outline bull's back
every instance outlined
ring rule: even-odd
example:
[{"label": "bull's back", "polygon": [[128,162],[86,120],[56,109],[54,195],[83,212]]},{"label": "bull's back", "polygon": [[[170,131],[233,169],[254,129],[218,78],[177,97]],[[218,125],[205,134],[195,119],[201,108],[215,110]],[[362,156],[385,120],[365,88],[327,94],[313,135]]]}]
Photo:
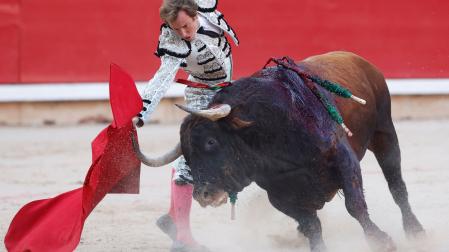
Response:
[{"label": "bull's back", "polygon": [[384,77],[376,67],[361,57],[355,54],[347,52],[332,52],[326,54],[310,57],[299,63],[313,74],[325,79],[336,82],[349,89],[353,94],[366,100],[367,104],[362,105],[350,100],[338,97],[336,100],[336,104],[341,113],[346,125],[347,125],[355,135],[348,139],[359,159],[363,157],[370,140],[375,130],[382,126],[386,121],[391,121],[390,98]]}]

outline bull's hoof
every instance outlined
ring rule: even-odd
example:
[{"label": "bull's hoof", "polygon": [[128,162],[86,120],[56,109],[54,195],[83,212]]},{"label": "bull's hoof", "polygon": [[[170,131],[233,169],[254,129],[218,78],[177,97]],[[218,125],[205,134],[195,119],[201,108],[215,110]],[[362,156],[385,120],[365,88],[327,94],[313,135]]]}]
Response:
[{"label": "bull's hoof", "polygon": [[414,215],[412,213],[412,215],[403,219],[403,225],[406,235],[408,239],[422,239],[426,237],[426,234],[424,229],[420,223]]},{"label": "bull's hoof", "polygon": [[392,239],[384,232],[379,230],[379,231],[374,234],[368,234],[367,238],[372,251],[375,252],[392,252],[397,250],[396,246]]},{"label": "bull's hoof", "polygon": [[409,229],[405,231],[407,239],[412,240],[421,240],[427,238],[425,230],[421,228],[415,228],[413,229]]},{"label": "bull's hoof", "polygon": [[170,252],[211,252],[207,247],[200,245],[188,245],[180,241],[175,241],[170,249]]},{"label": "bull's hoof", "polygon": [[176,227],[170,215],[166,214],[164,215],[163,215],[157,219],[156,224],[161,230],[162,231],[166,234],[174,241],[176,240],[176,238],[177,232]]},{"label": "bull's hoof", "polygon": [[327,250],[327,249],[324,243],[320,243],[318,244],[317,244],[313,246],[312,247],[312,244],[310,248],[312,252],[326,252]]}]

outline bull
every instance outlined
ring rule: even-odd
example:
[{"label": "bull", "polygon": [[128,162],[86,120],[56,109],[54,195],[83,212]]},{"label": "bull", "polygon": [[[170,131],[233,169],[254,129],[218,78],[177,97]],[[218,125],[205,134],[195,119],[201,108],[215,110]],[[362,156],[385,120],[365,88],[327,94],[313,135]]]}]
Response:
[{"label": "bull", "polygon": [[359,56],[348,52],[332,52],[326,54],[310,57],[296,64],[298,68],[313,76],[339,83],[367,101],[365,106],[336,97],[321,87],[317,87],[340,112],[346,126],[354,133],[352,137],[348,137],[342,127],[333,121],[322,103],[307,86],[306,80],[293,71],[282,66],[274,66],[263,69],[248,77],[237,80],[230,86],[216,94],[207,110],[195,110],[179,106],[191,114],[185,118],[180,131],[180,146],[162,158],[150,159],[134,145],[139,157],[146,165],[157,166],[170,162],[182,153],[191,169],[194,180],[194,197],[203,207],[214,203],[225,194],[239,192],[253,182],[267,191],[270,203],[277,209],[298,222],[298,230],[307,237],[312,251],[326,251],[322,235],[322,230],[317,211],[333,198],[339,189],[344,193],[346,211],[360,223],[369,244],[374,251],[395,251],[395,245],[391,238],[371,220],[364,197],[360,161],[368,150],[373,152],[382,170],[394,200],[401,210],[404,229],[407,235],[413,237],[424,234],[424,229],[412,211],[408,199],[407,189],[401,174],[401,161],[399,144],[391,116],[391,104],[389,92],[384,77],[377,68]]}]

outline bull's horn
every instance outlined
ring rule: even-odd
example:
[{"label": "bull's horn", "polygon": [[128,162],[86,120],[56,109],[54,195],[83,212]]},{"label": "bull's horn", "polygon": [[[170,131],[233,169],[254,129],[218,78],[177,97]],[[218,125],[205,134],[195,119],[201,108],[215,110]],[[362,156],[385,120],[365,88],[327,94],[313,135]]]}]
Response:
[{"label": "bull's horn", "polygon": [[194,115],[204,117],[212,121],[216,121],[229,115],[231,111],[231,106],[227,104],[220,104],[216,105],[211,108],[203,110],[195,109],[184,106],[183,105],[175,104],[176,106],[185,111]]},{"label": "bull's horn", "polygon": [[182,156],[181,146],[179,142],[172,150],[165,154],[159,157],[155,158],[151,158],[142,153],[136,140],[133,133],[131,133],[131,138],[133,146],[133,148],[137,156],[141,162],[148,166],[153,167],[159,167],[167,164],[172,162],[177,159],[181,154]]}]

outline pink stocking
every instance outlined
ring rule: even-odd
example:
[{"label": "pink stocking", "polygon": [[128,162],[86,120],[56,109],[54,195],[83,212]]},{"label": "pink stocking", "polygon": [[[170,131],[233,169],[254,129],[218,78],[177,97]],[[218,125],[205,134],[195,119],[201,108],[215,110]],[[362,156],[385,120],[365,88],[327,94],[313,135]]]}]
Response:
[{"label": "pink stocking", "polygon": [[[171,184],[171,203],[169,213],[170,216],[173,220],[176,226],[177,234],[177,240],[178,240],[190,245],[196,244],[192,236],[190,225],[190,212],[192,201],[193,186],[189,184],[183,185],[177,185],[172,179]],[[174,170],[172,170],[172,178],[174,173]]]}]

